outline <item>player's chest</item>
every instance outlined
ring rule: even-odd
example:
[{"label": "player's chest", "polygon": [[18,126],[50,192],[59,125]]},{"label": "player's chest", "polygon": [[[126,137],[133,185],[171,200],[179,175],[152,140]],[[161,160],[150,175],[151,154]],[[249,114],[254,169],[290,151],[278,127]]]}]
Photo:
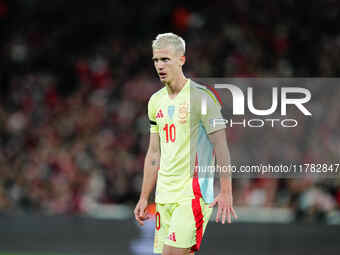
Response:
[{"label": "player's chest", "polygon": [[173,103],[169,103],[165,102],[159,105],[157,109],[156,110],[156,114],[155,118],[157,123],[160,127],[165,124],[174,123],[179,125],[184,126],[189,123],[190,119],[190,115],[189,113],[190,111],[188,102],[184,100]]},{"label": "player's chest", "polygon": [[165,102],[160,105],[156,112],[156,121],[159,128],[159,133],[162,140],[164,142],[171,144],[177,143],[177,141],[181,141],[184,139],[185,135],[189,133],[190,123],[190,116],[189,105],[186,100],[182,100],[175,103],[169,103]]},{"label": "player's chest", "polygon": [[165,102],[159,105],[158,109],[156,111],[156,121],[159,128],[159,132],[162,142],[169,144],[176,144],[180,141],[183,141],[185,134],[188,134],[190,126],[190,122],[189,105],[186,101],[182,100],[175,103],[169,103]]}]

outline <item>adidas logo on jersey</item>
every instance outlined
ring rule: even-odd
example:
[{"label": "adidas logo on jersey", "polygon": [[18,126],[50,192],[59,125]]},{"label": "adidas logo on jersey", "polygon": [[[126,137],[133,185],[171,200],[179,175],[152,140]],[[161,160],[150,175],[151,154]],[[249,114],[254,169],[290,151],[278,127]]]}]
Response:
[{"label": "adidas logo on jersey", "polygon": [[169,240],[176,242],[176,240],[175,233],[173,232],[169,234]]},{"label": "adidas logo on jersey", "polygon": [[161,109],[160,109],[157,114],[156,117],[156,119],[161,118],[165,117],[164,116]]}]

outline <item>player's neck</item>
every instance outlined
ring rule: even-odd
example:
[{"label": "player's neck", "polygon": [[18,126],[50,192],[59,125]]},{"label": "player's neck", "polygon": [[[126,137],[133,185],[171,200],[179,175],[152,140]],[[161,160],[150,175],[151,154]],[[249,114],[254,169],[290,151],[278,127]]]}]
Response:
[{"label": "player's neck", "polygon": [[170,83],[166,84],[167,89],[169,97],[175,97],[182,89],[185,85],[187,81],[187,78],[183,75],[182,74],[179,78]]}]

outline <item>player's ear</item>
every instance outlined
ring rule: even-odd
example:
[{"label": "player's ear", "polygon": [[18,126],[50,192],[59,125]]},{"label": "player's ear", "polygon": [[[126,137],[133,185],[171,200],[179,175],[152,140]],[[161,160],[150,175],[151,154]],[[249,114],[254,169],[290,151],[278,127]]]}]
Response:
[{"label": "player's ear", "polygon": [[186,59],[186,58],[184,55],[180,57],[180,62],[182,67],[185,63]]}]

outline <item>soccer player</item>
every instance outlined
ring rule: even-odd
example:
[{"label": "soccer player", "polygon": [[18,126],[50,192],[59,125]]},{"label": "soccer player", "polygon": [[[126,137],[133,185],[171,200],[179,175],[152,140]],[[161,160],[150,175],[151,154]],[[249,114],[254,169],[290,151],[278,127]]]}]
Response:
[{"label": "soccer player", "polygon": [[[225,125],[212,126],[210,121],[217,118],[221,119],[221,107],[214,95],[206,88],[185,77],[182,68],[185,62],[185,41],[180,37],[172,33],[158,34],[152,44],[154,65],[161,81],[165,86],[151,96],[148,105],[148,115],[150,123],[150,141],[144,165],[144,175],[140,198],[134,211],[135,217],[139,224],[143,226],[143,221],[151,217],[147,212],[149,196],[156,184],[155,200],[156,204],[156,225],[154,245],[154,252],[166,255],[185,255],[199,250],[202,238],[214,206],[218,206],[216,222],[220,221],[231,223],[231,216],[237,217],[232,205],[232,188],[230,175],[220,175],[220,192],[214,199],[213,186],[214,177],[207,175],[201,177],[199,167],[214,166],[216,162],[220,166],[229,166],[230,160],[225,131]],[[201,110],[201,100],[206,100],[205,114]]]}]

